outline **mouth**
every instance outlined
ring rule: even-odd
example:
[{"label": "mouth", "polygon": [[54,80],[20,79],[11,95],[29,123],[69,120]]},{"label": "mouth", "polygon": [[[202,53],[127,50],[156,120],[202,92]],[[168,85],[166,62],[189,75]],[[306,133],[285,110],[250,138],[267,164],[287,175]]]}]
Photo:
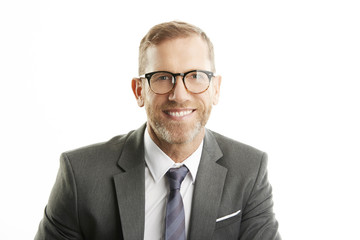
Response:
[{"label": "mouth", "polygon": [[165,110],[164,113],[173,118],[182,118],[190,115],[196,110],[194,109],[173,109],[169,110]]}]

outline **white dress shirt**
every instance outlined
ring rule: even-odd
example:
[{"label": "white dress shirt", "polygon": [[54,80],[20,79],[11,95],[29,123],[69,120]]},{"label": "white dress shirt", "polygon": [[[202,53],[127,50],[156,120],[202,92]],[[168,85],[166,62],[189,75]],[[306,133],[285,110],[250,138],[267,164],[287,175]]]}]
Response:
[{"label": "white dress shirt", "polygon": [[187,236],[189,225],[194,185],[199,164],[202,152],[203,140],[197,150],[182,163],[176,163],[169,157],[154,143],[146,129],[144,134],[145,156],[146,165],[145,172],[145,221],[144,240],[160,240],[164,239],[165,226],[166,206],[169,190],[169,184],[166,176],[165,175],[170,168],[177,167],[184,165],[189,169],[189,173],[186,176],[181,185],[180,192],[182,196],[183,200],[185,215],[185,230]]}]

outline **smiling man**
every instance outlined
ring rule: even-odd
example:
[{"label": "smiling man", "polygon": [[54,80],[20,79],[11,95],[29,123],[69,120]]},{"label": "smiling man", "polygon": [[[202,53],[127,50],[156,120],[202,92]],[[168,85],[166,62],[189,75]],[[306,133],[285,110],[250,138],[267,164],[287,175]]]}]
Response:
[{"label": "smiling man", "polygon": [[267,178],[267,158],[265,153],[220,135],[205,128],[211,112],[212,106],[218,103],[221,81],[221,76],[215,75],[214,52],[212,43],[202,30],[192,25],[181,22],[169,22],[154,26],[141,41],[139,55],[139,77],[132,79],[132,89],[139,107],[145,107],[148,122],[135,131],[115,137],[110,141],[63,153],[61,157],[59,172],[41,223],[35,239],[184,239],[204,240],[211,239],[227,239],[258,240],[280,239],[277,222],[274,216],[271,187]]},{"label": "smiling man", "polygon": [[[146,51],[145,56],[147,64],[144,67],[145,71],[139,73],[141,74],[146,72],[145,77],[134,79],[132,84],[134,92],[140,107],[145,106],[147,114],[148,131],[152,139],[170,158],[176,162],[182,162],[188,157],[198,148],[204,137],[205,133],[205,126],[211,111],[212,105],[217,103],[219,95],[221,76],[214,76],[211,71],[214,71],[209,56],[209,49],[207,44],[201,36],[194,35],[186,37],[165,40],[157,45],[150,45]],[[181,73],[176,76],[172,73]]]}]

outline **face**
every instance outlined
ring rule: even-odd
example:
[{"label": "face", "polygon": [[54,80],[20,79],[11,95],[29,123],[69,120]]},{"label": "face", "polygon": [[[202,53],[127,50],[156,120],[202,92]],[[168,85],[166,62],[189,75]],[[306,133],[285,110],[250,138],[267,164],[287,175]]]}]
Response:
[{"label": "face", "polygon": [[[150,136],[156,141],[165,142],[171,144],[180,144],[193,142],[196,139],[202,139],[204,135],[204,127],[208,120],[213,104],[217,104],[219,95],[220,84],[221,80],[220,75],[212,78],[209,89],[203,93],[199,94],[193,94],[187,91],[180,76],[177,78],[176,84],[172,92],[164,95],[155,94],[150,88],[146,79],[133,79],[132,85],[134,93],[140,107],[145,106]],[[146,68],[146,72],[161,71],[167,71],[175,73],[183,73],[194,69],[211,71],[211,66],[208,54],[208,50],[206,42],[196,35],[191,37],[168,40],[156,46],[150,47],[147,51],[148,64]]]}]

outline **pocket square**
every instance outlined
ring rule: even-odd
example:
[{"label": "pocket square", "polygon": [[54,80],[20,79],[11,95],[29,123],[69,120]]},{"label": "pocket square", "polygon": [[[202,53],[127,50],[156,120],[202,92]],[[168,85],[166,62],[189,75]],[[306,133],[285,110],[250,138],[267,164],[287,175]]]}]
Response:
[{"label": "pocket square", "polygon": [[217,219],[216,222],[219,222],[235,216],[239,214],[241,211],[242,210],[239,210],[233,213],[222,217]]}]

